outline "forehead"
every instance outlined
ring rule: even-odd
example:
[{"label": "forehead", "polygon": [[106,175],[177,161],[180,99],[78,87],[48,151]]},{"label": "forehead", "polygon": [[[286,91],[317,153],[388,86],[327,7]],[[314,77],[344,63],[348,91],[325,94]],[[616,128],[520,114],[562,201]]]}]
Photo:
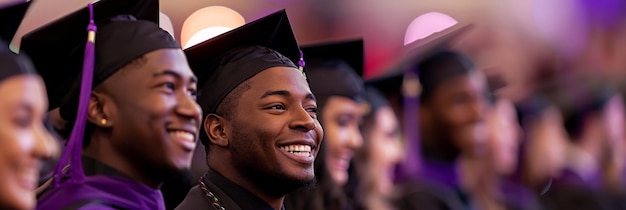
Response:
[{"label": "forehead", "polygon": [[366,104],[358,102],[350,98],[342,96],[332,96],[328,98],[328,99],[322,111],[324,116],[326,117],[339,114],[350,114],[358,117],[362,117],[369,109]]},{"label": "forehead", "polygon": [[450,79],[442,83],[435,91],[435,93],[447,93],[468,92],[486,92],[486,82],[483,74],[477,71],[474,71],[467,74],[460,75]]},{"label": "forehead", "polygon": [[272,67],[268,69],[263,71],[262,71],[250,79],[249,83],[252,87],[251,91],[246,91],[258,94],[262,94],[266,91],[275,90],[286,90],[295,95],[306,95],[311,93],[308,83],[300,70],[292,67]]},{"label": "forehead", "polygon": [[40,107],[44,110],[47,105],[47,99],[45,90],[41,78],[35,75],[19,75],[17,76],[10,77],[0,82],[0,95],[2,95],[3,100],[0,100],[0,107],[14,106],[20,103],[27,103],[35,107]]},{"label": "forehead", "polygon": [[126,74],[125,76],[133,79],[148,78],[152,78],[152,74],[155,73],[161,72],[164,70],[170,70],[179,74],[184,77],[190,77],[194,75],[190,68],[188,64],[185,56],[182,50],[178,49],[159,49],[146,54],[135,63],[129,64],[131,71],[126,71],[122,70],[122,74]]}]

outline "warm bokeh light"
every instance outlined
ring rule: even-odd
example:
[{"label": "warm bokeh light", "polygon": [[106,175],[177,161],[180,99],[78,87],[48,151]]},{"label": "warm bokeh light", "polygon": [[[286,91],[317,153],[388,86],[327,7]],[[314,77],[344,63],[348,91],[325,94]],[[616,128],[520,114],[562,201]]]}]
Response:
[{"label": "warm bokeh light", "polygon": [[221,6],[210,6],[198,10],[193,13],[184,21],[181,32],[181,44],[186,48],[194,44],[190,45],[191,41],[198,43],[217,35],[221,31],[222,33],[245,24],[245,20],[241,14],[227,7]]},{"label": "warm bokeh light", "polygon": [[171,36],[175,38],[176,37],[175,35],[174,28],[172,22],[169,17],[165,13],[161,12],[159,14],[159,24],[161,28],[169,33],[170,33]]},{"label": "warm bokeh light", "polygon": [[420,39],[422,39],[434,33],[442,31],[458,23],[458,21],[448,15],[442,13],[436,12],[431,12],[419,16],[413,20],[407,28],[404,40],[404,45],[406,45]]}]

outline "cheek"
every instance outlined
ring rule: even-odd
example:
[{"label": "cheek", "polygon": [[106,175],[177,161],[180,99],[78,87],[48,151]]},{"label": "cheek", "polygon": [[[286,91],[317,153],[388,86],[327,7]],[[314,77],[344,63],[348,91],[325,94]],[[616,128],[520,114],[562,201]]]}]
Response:
[{"label": "cheek", "polygon": [[35,137],[31,134],[35,131],[27,130],[22,130],[20,131],[16,129],[14,130],[5,130],[2,132],[0,132],[0,136],[2,147],[0,147],[1,155],[6,158],[12,159],[18,157],[23,157],[28,155],[29,148],[33,148],[35,143],[34,138]]},{"label": "cheek", "polygon": [[328,125],[324,127],[324,143],[326,146],[328,152],[333,154],[340,150],[343,141],[347,133],[345,128],[343,128],[337,125],[332,124],[328,124]]}]

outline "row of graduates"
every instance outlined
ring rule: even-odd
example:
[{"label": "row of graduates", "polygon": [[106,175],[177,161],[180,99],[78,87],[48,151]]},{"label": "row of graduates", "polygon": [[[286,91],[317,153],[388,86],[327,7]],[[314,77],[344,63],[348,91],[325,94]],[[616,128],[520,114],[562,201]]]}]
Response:
[{"label": "row of graduates", "polygon": [[[314,46],[301,50],[294,36],[285,11],[279,11],[185,50],[165,31],[158,27],[158,0],[101,0],[23,35],[19,53],[12,52],[3,44],[0,90],[4,98],[3,103],[6,145],[3,159],[3,184],[7,190],[1,193],[0,207],[11,209],[167,209],[160,188],[165,181],[181,175],[189,169],[192,155],[198,140],[204,145],[208,170],[188,192],[181,203],[169,204],[181,209],[213,208],[218,209],[281,209],[302,206],[325,208],[329,205],[345,208],[350,206],[340,190],[330,193],[324,188],[306,188],[290,201],[284,201],[287,194],[308,186],[329,186],[346,185],[353,152],[363,144],[359,131],[359,120],[372,107],[364,105],[365,95],[362,80],[355,69],[363,70],[363,42],[355,41],[334,45]],[[3,6],[0,10],[2,39],[11,41],[32,1]],[[54,168],[37,184],[39,168],[44,160],[57,156],[56,137],[67,139]],[[327,135],[343,137],[340,141],[324,141],[323,119],[328,119]]]},{"label": "row of graduates", "polygon": [[[23,36],[19,54],[2,51],[2,84],[7,127],[15,148],[6,147],[7,174],[6,185],[13,190],[0,200],[3,207],[27,209],[35,207],[34,188],[39,162],[58,153],[50,130],[68,140],[55,168],[38,189],[37,209],[193,209],[204,208],[227,209],[541,209],[621,209],[621,180],[620,133],[597,137],[597,128],[616,128],[601,123],[602,119],[621,114],[599,114],[613,106],[617,92],[606,91],[599,94],[576,80],[548,85],[519,106],[524,139],[518,165],[518,134],[513,105],[505,99],[495,97],[482,73],[476,70],[468,57],[447,47],[449,42],[469,28],[457,27],[414,43],[395,71],[385,77],[363,82],[360,78],[363,68],[363,43],[355,41],[299,48],[284,10],[280,11],[184,50],[169,34],[158,27],[158,0],[102,0],[33,31]],[[199,180],[181,191],[168,188],[159,189],[165,181],[188,170],[197,139],[204,145],[208,168]],[[19,20],[1,27],[9,32],[1,38],[10,41],[30,2],[5,7],[0,13],[2,20]],[[393,164],[399,162],[405,152],[404,167],[394,173]],[[407,140],[403,153],[401,127]],[[565,130],[575,138],[570,145]],[[565,93],[572,87],[578,87],[574,93]],[[401,183],[393,187],[394,177]],[[49,122],[48,130],[41,120]]]}]

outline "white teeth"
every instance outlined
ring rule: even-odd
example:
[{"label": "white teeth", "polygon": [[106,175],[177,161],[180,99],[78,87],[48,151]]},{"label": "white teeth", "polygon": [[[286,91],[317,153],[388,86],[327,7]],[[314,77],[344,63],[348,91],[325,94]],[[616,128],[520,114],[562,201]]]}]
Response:
[{"label": "white teeth", "polygon": [[169,134],[170,135],[175,138],[177,139],[181,139],[192,142],[195,142],[194,135],[191,133],[184,131],[177,130],[175,131],[170,131]]},{"label": "white teeth", "polygon": [[312,147],[313,146],[305,145],[290,145],[286,146],[283,146],[279,148],[285,151],[296,155],[303,156],[307,157],[311,155]]}]

